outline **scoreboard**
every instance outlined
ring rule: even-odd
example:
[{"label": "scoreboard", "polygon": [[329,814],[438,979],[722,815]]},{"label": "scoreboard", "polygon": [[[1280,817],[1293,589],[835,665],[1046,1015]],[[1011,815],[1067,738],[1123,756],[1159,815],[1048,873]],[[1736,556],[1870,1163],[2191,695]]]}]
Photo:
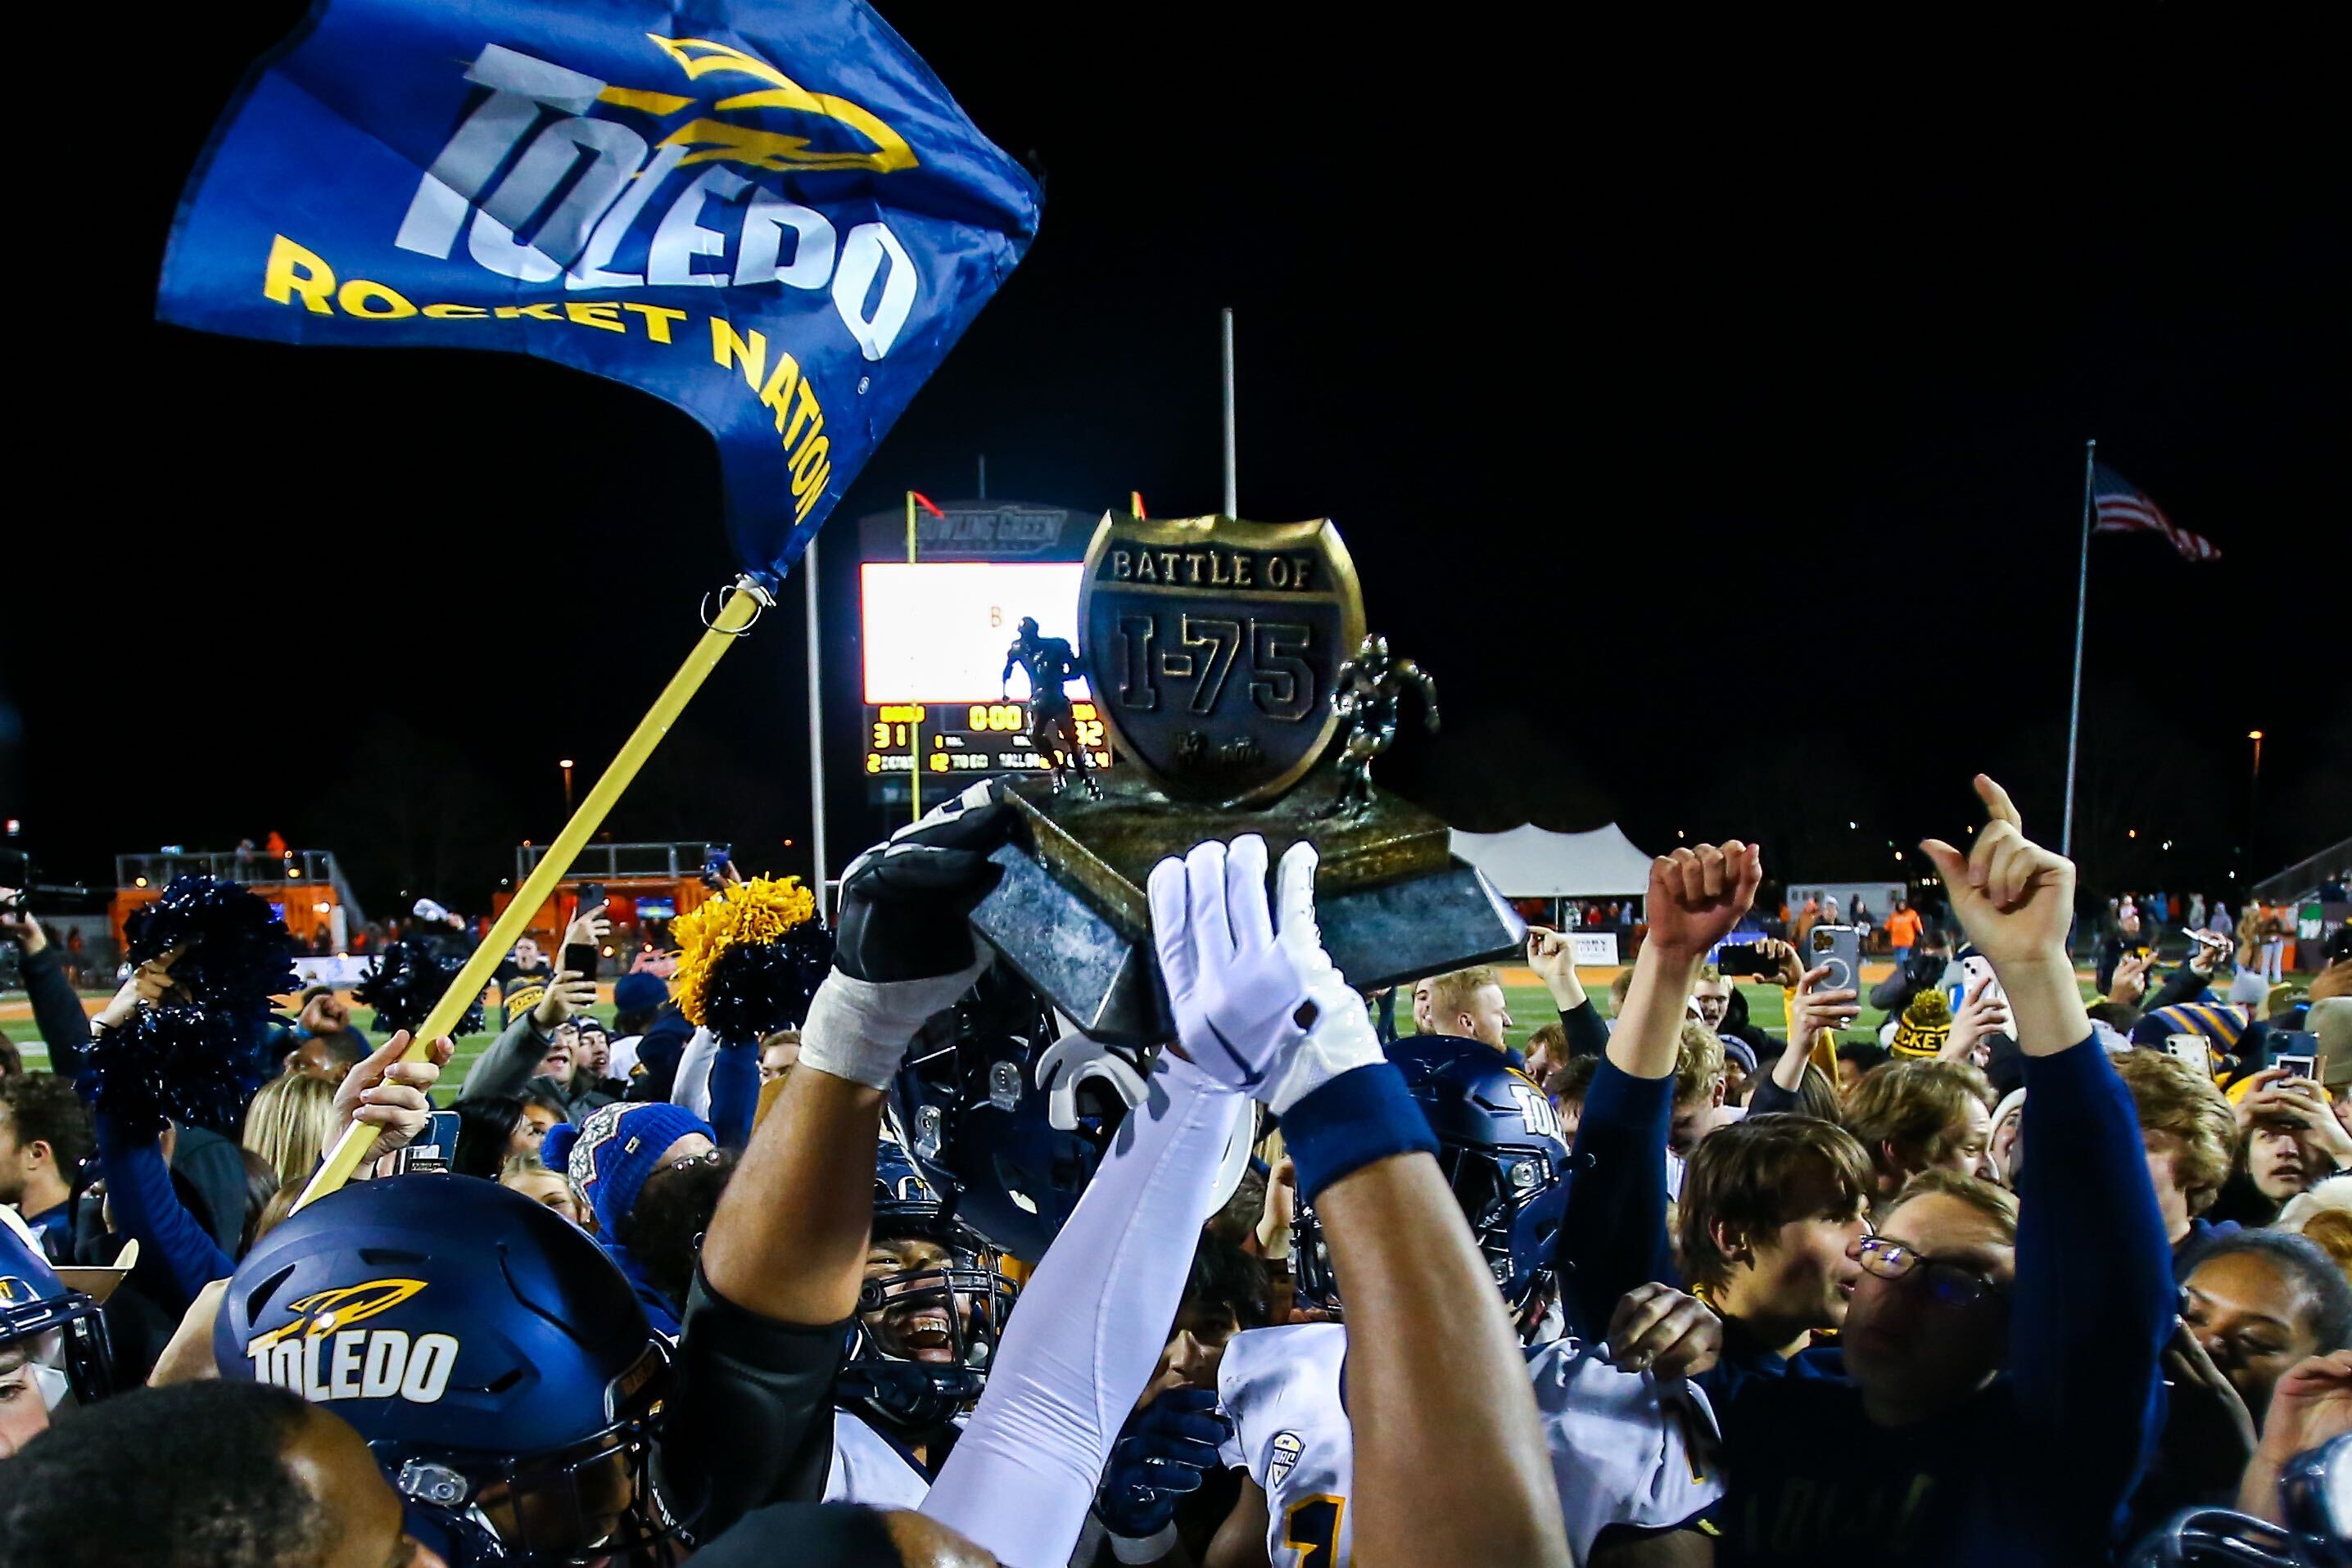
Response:
[{"label": "scoreboard", "polygon": [[[1045,772],[1048,763],[1031,743],[1029,706],[1025,702],[868,704],[871,717],[863,767],[869,779],[907,774],[919,764],[928,777]],[[1103,721],[1090,700],[1072,697],[1074,724],[1090,768],[1108,768],[1112,758]]]},{"label": "scoreboard", "polygon": [[[1016,666],[1004,685],[1004,664],[1022,617],[1034,617],[1045,637],[1061,637],[1084,651],[1076,619],[1082,560],[1098,514],[1031,503],[973,500],[943,503],[944,517],[919,513],[914,561],[908,561],[904,512],[878,513],[860,519],[859,617],[863,691],[861,768],[875,802],[907,801],[919,769],[924,801],[982,775],[1044,774],[1050,765],[1033,745],[1026,673]],[[1066,686],[1077,735],[1090,768],[1108,769],[1113,763],[1109,737],[1083,679]]]}]

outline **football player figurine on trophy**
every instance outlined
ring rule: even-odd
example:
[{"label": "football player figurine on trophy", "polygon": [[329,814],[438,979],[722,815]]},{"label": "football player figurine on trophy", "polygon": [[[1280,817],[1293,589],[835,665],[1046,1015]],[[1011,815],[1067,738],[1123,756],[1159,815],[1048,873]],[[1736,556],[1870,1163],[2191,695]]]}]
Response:
[{"label": "football player figurine on trophy", "polygon": [[1350,815],[1369,810],[1372,800],[1370,764],[1391,746],[1397,730],[1401,697],[1406,683],[1412,683],[1420,695],[1427,731],[1437,734],[1440,724],[1435,679],[1410,659],[1391,660],[1386,636],[1375,633],[1366,635],[1356,654],[1339,666],[1331,697],[1333,713],[1349,727],[1344,750],[1337,764],[1343,785],[1334,815]]},{"label": "football player figurine on trophy", "polygon": [[1057,795],[1067,787],[1061,758],[1065,752],[1089,798],[1101,799],[1102,790],[1089,774],[1086,752],[1076,735],[1071,703],[1064,688],[1067,680],[1083,674],[1076,655],[1066,639],[1039,637],[1039,623],[1032,617],[1023,617],[1018,623],[1019,635],[1010,647],[1001,677],[1001,695],[1016,665],[1026,672],[1030,685],[1031,739],[1048,766],[1052,788]]}]

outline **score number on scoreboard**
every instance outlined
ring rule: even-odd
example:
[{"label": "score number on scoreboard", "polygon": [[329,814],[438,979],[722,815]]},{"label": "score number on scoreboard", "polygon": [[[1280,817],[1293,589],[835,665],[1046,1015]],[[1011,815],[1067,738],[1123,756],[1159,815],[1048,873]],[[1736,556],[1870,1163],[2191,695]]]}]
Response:
[{"label": "score number on scoreboard", "polygon": [[[870,722],[863,771],[870,777],[911,772],[919,755],[923,770],[931,776],[964,773],[1045,773],[1049,764],[1033,745],[1028,706],[1021,703],[868,705]],[[1072,700],[1074,726],[1091,768],[1105,769],[1112,765],[1106,727],[1091,700]]]}]

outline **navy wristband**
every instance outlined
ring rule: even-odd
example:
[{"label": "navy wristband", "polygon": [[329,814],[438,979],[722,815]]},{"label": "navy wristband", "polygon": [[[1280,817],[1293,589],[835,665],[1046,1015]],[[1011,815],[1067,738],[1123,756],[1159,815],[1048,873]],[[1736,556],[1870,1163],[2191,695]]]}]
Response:
[{"label": "navy wristband", "polygon": [[1349,1070],[1296,1102],[1282,1119],[1286,1152],[1295,1163],[1299,1196],[1310,1205],[1324,1187],[1365,1166],[1393,1155],[1416,1152],[1435,1154],[1438,1146],[1421,1108],[1407,1091],[1402,1073],[1393,1064],[1384,1061]]}]

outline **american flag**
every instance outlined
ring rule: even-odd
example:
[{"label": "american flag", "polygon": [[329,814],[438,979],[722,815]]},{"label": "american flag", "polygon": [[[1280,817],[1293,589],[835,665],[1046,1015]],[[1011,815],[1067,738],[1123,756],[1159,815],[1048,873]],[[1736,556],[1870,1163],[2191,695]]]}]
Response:
[{"label": "american flag", "polygon": [[2168,539],[2182,557],[2191,561],[2219,560],[2222,553],[2206,538],[2175,526],[2150,497],[2104,465],[2094,465],[2094,488],[2097,523],[2094,531],[2113,533],[2144,531],[2159,533]]}]

